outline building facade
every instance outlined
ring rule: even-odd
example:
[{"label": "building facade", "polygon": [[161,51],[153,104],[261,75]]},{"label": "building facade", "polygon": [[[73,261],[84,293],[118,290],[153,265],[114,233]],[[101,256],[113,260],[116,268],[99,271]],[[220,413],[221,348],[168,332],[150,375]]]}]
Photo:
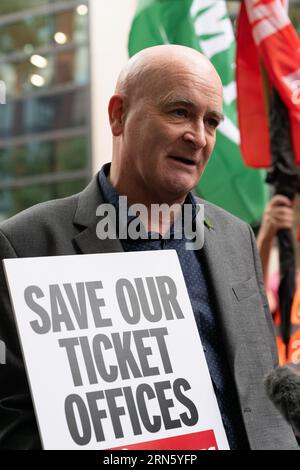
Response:
[{"label": "building facade", "polygon": [[90,140],[90,94],[88,5],[84,1],[62,0],[0,0],[0,82],[3,88],[2,101],[0,108],[0,219],[4,219],[36,203],[55,198],[63,197],[81,190],[86,185],[91,173]]}]

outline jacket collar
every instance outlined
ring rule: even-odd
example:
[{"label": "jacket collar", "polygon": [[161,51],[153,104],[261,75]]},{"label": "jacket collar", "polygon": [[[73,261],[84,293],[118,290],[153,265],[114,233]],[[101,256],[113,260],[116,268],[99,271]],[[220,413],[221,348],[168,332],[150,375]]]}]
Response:
[{"label": "jacket collar", "polygon": [[84,229],[77,235],[73,239],[75,244],[83,254],[119,252],[124,251],[119,240],[110,240],[112,239],[99,240],[96,233],[97,224],[101,219],[100,217],[96,217],[96,211],[98,206],[104,202],[98,183],[98,175],[96,175],[85,189],[78,195],[78,203],[73,222],[76,225]]}]

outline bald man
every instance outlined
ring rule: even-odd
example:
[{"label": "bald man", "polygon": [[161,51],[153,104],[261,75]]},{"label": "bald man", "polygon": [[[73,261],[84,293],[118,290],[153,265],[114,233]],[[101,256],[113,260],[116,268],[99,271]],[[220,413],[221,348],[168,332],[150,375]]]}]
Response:
[{"label": "bald man", "polygon": [[120,194],[127,194],[129,201],[142,203],[149,205],[154,203],[183,204],[187,195],[196,185],[211,155],[216,140],[216,128],[223,118],[222,111],[222,86],[219,76],[210,62],[195,50],[178,46],[164,46],[147,49],[133,57],[119,78],[115,94],[111,99],[109,105],[109,113],[114,145],[110,177],[111,183]]},{"label": "bald man", "polygon": [[[222,83],[210,61],[196,51],[185,47],[168,45],[146,49],[132,58],[120,74],[115,92],[109,103],[109,117],[113,139],[112,164],[106,164],[83,192],[68,198],[38,205],[0,224],[0,253],[3,258],[151,250],[176,249],[183,272],[228,441],[231,449],[296,449],[297,445],[292,431],[267,399],[263,386],[264,377],[277,363],[276,347],[253,234],[247,225],[220,209],[203,201],[206,217],[211,223],[204,223],[205,243],[202,249],[187,249],[187,237],[183,231],[180,238],[174,236],[174,226],[191,207],[190,225],[194,224],[197,217],[197,204],[191,192],[200,178],[211,155],[216,140],[216,130],[222,119]],[[23,449],[38,448],[40,444],[34,414],[4,275],[2,270],[0,276],[0,337],[7,345],[7,365],[0,368],[0,449]],[[110,203],[119,212],[119,196],[126,196],[131,206],[138,203],[150,210],[154,204],[166,204],[174,208],[169,219],[162,217],[156,220],[140,214],[140,223],[147,237],[128,236],[119,240],[102,237],[95,211],[104,203]]]}]

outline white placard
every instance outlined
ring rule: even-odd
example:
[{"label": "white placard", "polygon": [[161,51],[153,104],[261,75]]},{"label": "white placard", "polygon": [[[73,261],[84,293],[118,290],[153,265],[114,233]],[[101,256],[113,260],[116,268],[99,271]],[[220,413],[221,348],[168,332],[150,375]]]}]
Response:
[{"label": "white placard", "polygon": [[110,449],[114,448],[183,449],[229,448],[179,261],[175,250],[160,251],[11,259],[3,260],[21,342],[42,441],[45,449]]}]

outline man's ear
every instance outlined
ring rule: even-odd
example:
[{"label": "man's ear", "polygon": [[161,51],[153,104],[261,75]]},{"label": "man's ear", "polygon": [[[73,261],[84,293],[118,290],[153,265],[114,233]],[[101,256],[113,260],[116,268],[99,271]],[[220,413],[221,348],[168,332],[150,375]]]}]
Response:
[{"label": "man's ear", "polygon": [[113,95],[110,100],[108,109],[109,115],[110,124],[113,135],[117,137],[122,134],[124,125],[125,109],[125,100],[123,96],[119,95]]}]

